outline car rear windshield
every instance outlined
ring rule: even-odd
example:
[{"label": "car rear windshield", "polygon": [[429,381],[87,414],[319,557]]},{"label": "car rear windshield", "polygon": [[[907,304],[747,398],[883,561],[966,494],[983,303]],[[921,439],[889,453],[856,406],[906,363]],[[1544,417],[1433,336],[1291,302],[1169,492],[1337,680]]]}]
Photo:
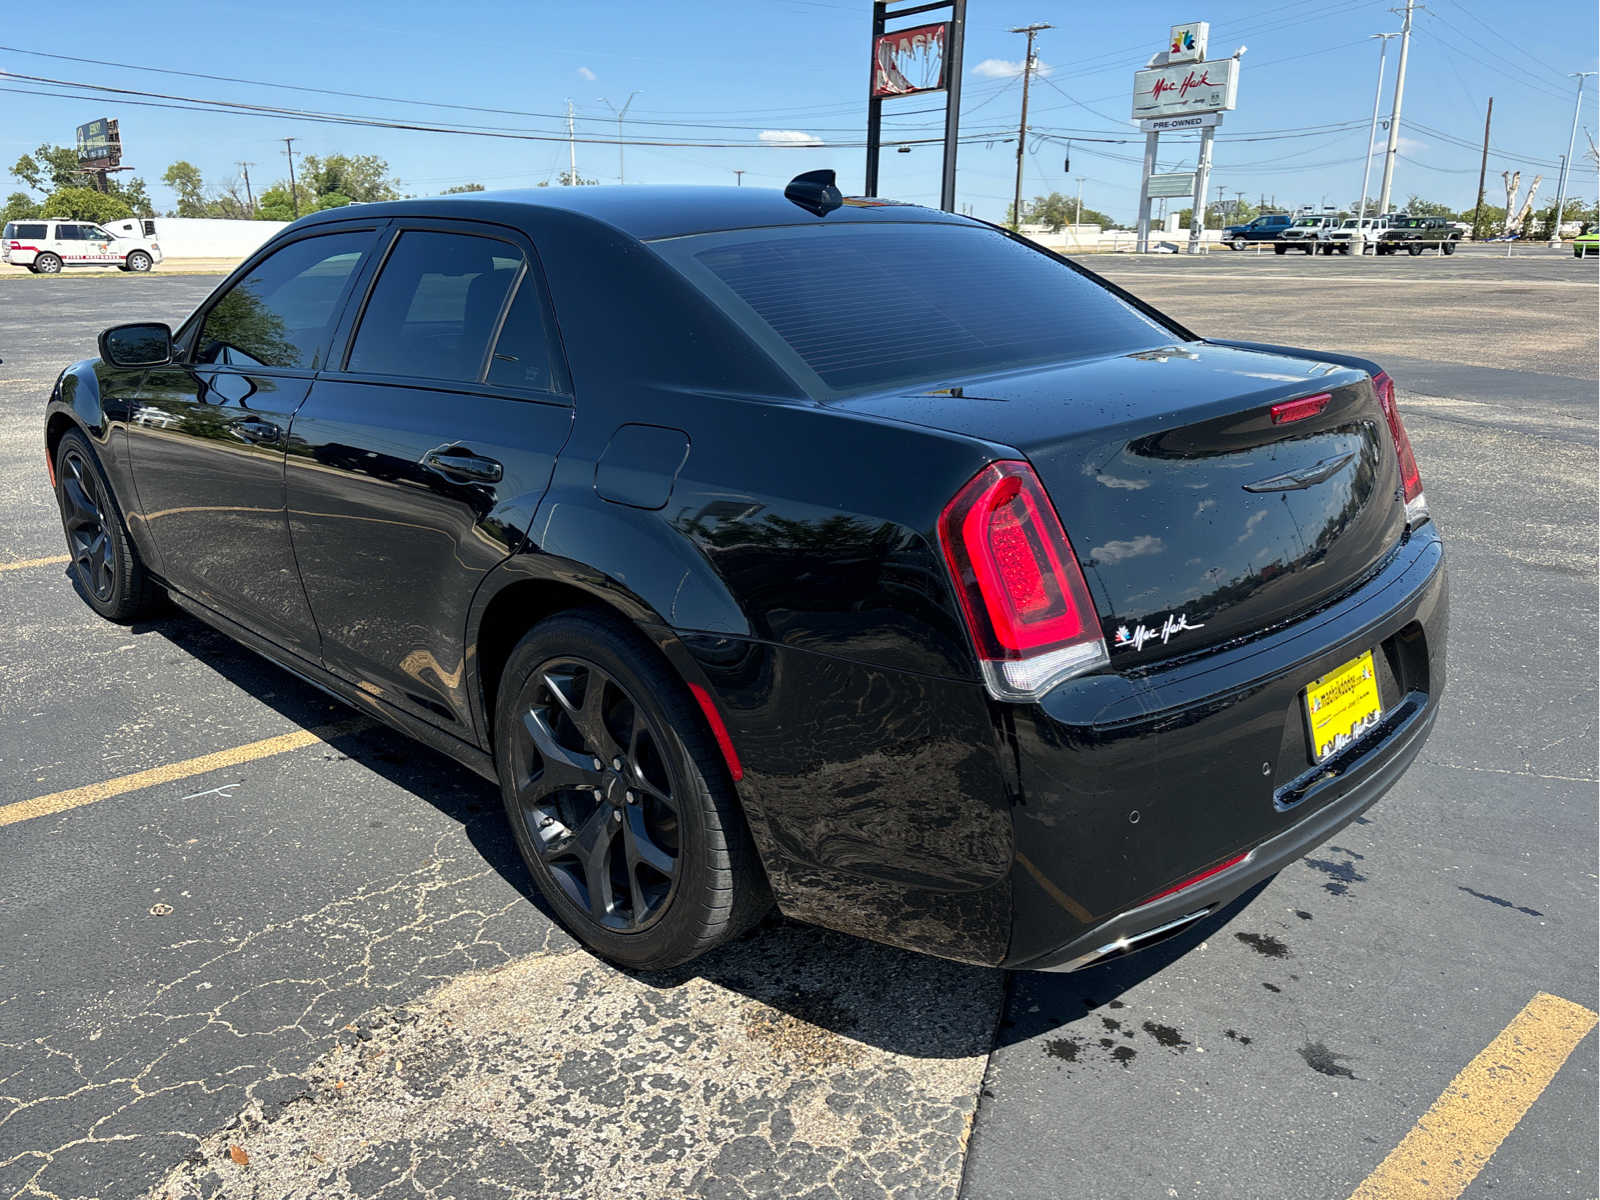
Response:
[{"label": "car rear windshield", "polygon": [[659,240],[652,245],[797,376],[814,375],[826,393],[872,390],[914,381],[955,379],[1042,363],[1127,352],[1171,343],[1176,335],[1072,267],[988,228],[947,224],[815,226],[734,231]]}]

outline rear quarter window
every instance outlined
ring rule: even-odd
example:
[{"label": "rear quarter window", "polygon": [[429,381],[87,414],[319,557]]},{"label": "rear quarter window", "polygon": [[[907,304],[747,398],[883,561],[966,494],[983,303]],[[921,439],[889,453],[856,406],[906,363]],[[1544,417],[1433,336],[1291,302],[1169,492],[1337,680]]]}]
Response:
[{"label": "rear quarter window", "polygon": [[1129,305],[1084,274],[997,231],[973,226],[907,224],[759,229],[667,239],[652,244],[780,361],[814,376],[824,392],[841,393],[877,389],[916,381],[953,379],[1043,363],[1119,353],[1171,343],[1176,335]]}]

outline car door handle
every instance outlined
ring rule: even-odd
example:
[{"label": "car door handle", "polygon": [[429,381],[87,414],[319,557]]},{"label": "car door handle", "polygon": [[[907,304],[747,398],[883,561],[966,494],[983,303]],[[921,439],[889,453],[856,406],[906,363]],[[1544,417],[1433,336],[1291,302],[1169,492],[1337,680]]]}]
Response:
[{"label": "car door handle", "polygon": [[499,482],[503,476],[502,464],[496,460],[473,454],[469,450],[453,447],[446,447],[428,452],[422,458],[423,465],[448,476],[464,478],[482,482]]},{"label": "car door handle", "polygon": [[256,444],[275,443],[281,439],[282,428],[271,422],[255,418],[248,418],[230,423],[229,429],[243,440]]}]

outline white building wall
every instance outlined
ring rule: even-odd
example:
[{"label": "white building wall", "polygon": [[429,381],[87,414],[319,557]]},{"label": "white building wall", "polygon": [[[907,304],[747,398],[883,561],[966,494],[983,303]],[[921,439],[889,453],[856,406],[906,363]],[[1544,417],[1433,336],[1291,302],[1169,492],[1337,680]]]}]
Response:
[{"label": "white building wall", "polygon": [[[242,220],[155,217],[155,238],[166,258],[244,258],[284,227],[286,222]],[[130,232],[138,236],[137,221],[106,222],[107,228],[114,233]]]}]

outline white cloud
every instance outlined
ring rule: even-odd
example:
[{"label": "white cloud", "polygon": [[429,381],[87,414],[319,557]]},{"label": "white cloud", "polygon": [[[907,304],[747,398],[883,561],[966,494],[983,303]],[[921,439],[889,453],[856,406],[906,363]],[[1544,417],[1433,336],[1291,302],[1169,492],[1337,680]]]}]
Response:
[{"label": "white cloud", "polygon": [[1141,535],[1131,540],[1114,540],[1091,550],[1091,559],[1099,563],[1112,564],[1131,558],[1160,553],[1165,549],[1163,539],[1149,535]]},{"label": "white cloud", "polygon": [[1400,151],[1407,152],[1413,152],[1429,149],[1429,143],[1402,135],[1397,138],[1397,146]]},{"label": "white cloud", "polygon": [[760,141],[769,145],[790,146],[820,146],[824,144],[821,138],[798,130],[763,130],[758,136]]},{"label": "white cloud", "polygon": [[587,81],[592,81],[596,80],[597,76],[592,70],[585,66],[580,66],[576,72],[581,78]]},{"label": "white cloud", "polygon": [[[972,68],[972,73],[983,78],[996,79],[1013,78],[1022,75],[1023,65],[1022,60],[1012,61],[1003,59],[989,58],[982,61]],[[1042,76],[1050,75],[1053,69],[1041,60],[1036,60],[1034,70],[1035,74]]]}]

